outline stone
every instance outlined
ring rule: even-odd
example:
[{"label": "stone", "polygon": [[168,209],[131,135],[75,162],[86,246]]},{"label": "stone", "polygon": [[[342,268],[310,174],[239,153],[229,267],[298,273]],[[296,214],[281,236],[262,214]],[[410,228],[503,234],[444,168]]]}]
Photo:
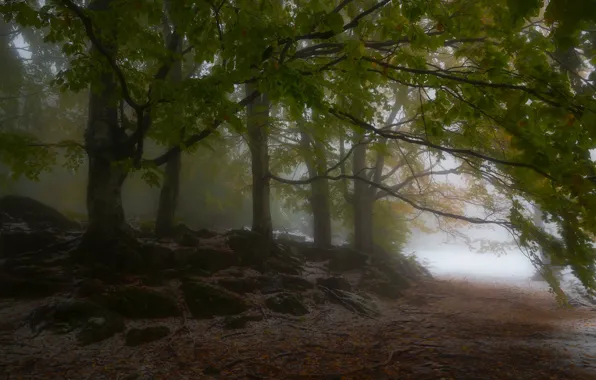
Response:
[{"label": "stone", "polygon": [[352,288],[351,284],[344,278],[337,276],[333,276],[326,278],[321,278],[317,279],[317,285],[319,285],[332,290],[339,290],[351,292]]},{"label": "stone", "polygon": [[265,302],[265,305],[271,310],[278,313],[287,314],[298,316],[304,315],[309,313],[308,308],[300,301],[296,295],[288,293],[280,293],[268,298]]},{"label": "stone", "polygon": [[258,282],[257,278],[253,277],[248,277],[244,278],[223,278],[218,280],[217,284],[223,288],[239,294],[252,293],[257,290],[258,286]]},{"label": "stone", "polygon": [[262,294],[269,294],[281,292],[283,291],[283,284],[281,278],[278,276],[266,276],[264,275],[257,278],[257,286],[261,293]]},{"label": "stone", "polygon": [[0,213],[8,216],[14,219],[25,222],[30,228],[37,229],[53,228],[60,230],[76,230],[81,228],[80,224],[69,219],[53,208],[29,197],[13,195],[8,195],[0,198]]},{"label": "stone", "polygon": [[77,295],[82,298],[95,296],[101,294],[105,290],[106,286],[101,280],[92,278],[90,279],[84,279],[78,284]]},{"label": "stone", "polygon": [[212,273],[235,266],[240,265],[240,258],[238,254],[232,250],[216,249],[208,249],[205,248],[201,249],[197,249],[195,253],[190,256],[190,261],[189,263],[193,268],[203,270]]},{"label": "stone", "polygon": [[39,332],[44,330],[48,330],[58,334],[65,334],[78,329],[77,338],[81,344],[86,345],[102,341],[111,337],[123,331],[125,326],[123,318],[117,314],[100,306],[93,302],[85,300],[72,300],[62,299],[52,304],[48,304],[34,310],[28,318],[29,326],[32,330]]},{"label": "stone", "polygon": [[0,298],[16,298],[31,299],[47,297],[66,290],[70,287],[69,283],[60,279],[30,278],[25,278],[21,277],[1,271],[0,272]]},{"label": "stone", "polygon": [[304,278],[299,276],[290,275],[282,274],[280,277],[283,288],[287,290],[298,291],[303,291],[308,290],[314,288],[315,284]]},{"label": "stone", "polygon": [[181,285],[181,289],[187,304],[193,316],[198,319],[209,318],[216,316],[234,315],[239,314],[249,309],[248,305],[243,298],[238,295],[223,288],[203,282],[199,279],[190,277],[184,279]]},{"label": "stone", "polygon": [[57,235],[49,231],[41,230],[23,231],[25,230],[9,230],[0,232],[0,258],[5,258],[17,256],[25,253],[38,251],[58,242]]},{"label": "stone", "polygon": [[101,297],[100,301],[105,307],[118,313],[125,317],[133,319],[156,318],[163,318],[181,316],[181,311],[173,295],[166,294],[157,290],[153,289],[142,288],[134,286],[129,286],[115,289]]},{"label": "stone", "polygon": [[244,314],[235,316],[229,316],[224,319],[223,324],[223,328],[228,329],[238,329],[246,327],[248,322],[254,322],[263,320],[265,318],[261,313],[249,312]]},{"label": "stone", "polygon": [[133,328],[127,331],[125,338],[125,346],[137,346],[153,342],[163,338],[170,334],[170,329],[166,326],[151,326],[144,328]]}]

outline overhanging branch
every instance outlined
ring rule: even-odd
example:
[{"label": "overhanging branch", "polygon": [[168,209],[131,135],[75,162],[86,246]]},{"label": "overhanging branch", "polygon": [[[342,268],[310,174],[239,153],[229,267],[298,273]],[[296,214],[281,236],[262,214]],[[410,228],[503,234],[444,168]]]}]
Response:
[{"label": "overhanging branch", "polygon": [[353,124],[378,135],[390,139],[399,140],[413,144],[424,146],[448,153],[453,154],[457,154],[479,158],[494,163],[508,166],[525,168],[530,169],[550,180],[555,181],[554,177],[533,165],[524,163],[516,162],[494,158],[470,149],[462,149],[445,147],[431,142],[420,137],[407,134],[397,131],[385,131],[361,120],[345,112],[332,109],[329,112],[340,119],[349,121]]}]

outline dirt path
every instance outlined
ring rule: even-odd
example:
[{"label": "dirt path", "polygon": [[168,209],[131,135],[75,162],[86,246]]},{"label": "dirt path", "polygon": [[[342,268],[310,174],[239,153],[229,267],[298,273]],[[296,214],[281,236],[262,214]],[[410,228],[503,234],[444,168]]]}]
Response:
[{"label": "dirt path", "polygon": [[578,310],[561,310],[547,294],[498,285],[472,283],[461,281],[436,281],[412,288],[400,301],[382,304],[382,318],[365,320],[331,304],[319,306],[304,318],[273,316],[240,330],[223,330],[217,326],[217,320],[197,321],[185,318],[160,321],[171,325],[175,333],[164,340],[138,348],[124,347],[121,336],[97,345],[78,348],[71,336],[57,336],[44,333],[34,338],[26,327],[18,327],[18,321],[36,305],[0,304],[0,373],[7,373],[6,379],[329,379],[537,379],[596,379],[596,359],[586,350],[591,345],[578,340],[580,336],[594,345],[596,337],[586,330],[596,325],[596,313]]}]

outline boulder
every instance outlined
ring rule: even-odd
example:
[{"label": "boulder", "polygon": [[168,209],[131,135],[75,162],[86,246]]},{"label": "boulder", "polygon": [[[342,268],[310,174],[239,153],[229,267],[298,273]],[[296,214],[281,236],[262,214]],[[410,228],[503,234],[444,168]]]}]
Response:
[{"label": "boulder", "polygon": [[252,293],[257,290],[258,286],[258,279],[254,277],[247,277],[243,278],[241,277],[239,278],[223,278],[218,280],[217,284],[223,288],[239,294]]},{"label": "boulder", "polygon": [[18,276],[4,271],[0,271],[0,298],[31,298],[31,299],[47,297],[66,290],[70,287],[70,283],[64,279],[58,278],[30,278]]},{"label": "boulder", "polygon": [[246,327],[248,322],[254,322],[263,320],[264,318],[263,314],[249,311],[248,313],[241,314],[241,315],[225,317],[223,324],[223,328],[228,329],[238,329]]},{"label": "boulder", "polygon": [[307,261],[316,262],[321,262],[329,260],[334,257],[334,250],[331,248],[319,248],[312,246],[305,246],[300,249],[299,253],[305,257]]},{"label": "boulder", "polygon": [[241,259],[237,253],[231,250],[221,249],[209,249],[203,248],[201,249],[197,249],[194,254],[190,256],[190,264],[192,268],[206,271],[212,273],[235,266],[240,265]]},{"label": "boulder", "polygon": [[181,316],[181,311],[173,295],[166,294],[154,289],[150,289],[133,286],[126,286],[128,287],[117,288],[101,296],[98,301],[107,308],[120,314],[125,317],[134,319],[155,318],[163,318]]},{"label": "boulder", "polygon": [[265,275],[257,277],[257,286],[261,293],[262,294],[269,294],[281,292],[284,290],[283,283],[281,277],[277,276],[270,276]]},{"label": "boulder", "polygon": [[210,318],[214,316],[221,316],[239,314],[249,309],[249,305],[239,295],[217,286],[205,283],[199,279],[190,277],[184,279],[181,285],[181,289],[186,302],[194,318]]},{"label": "boulder", "polygon": [[139,329],[137,328],[133,328],[127,331],[125,338],[125,346],[137,346],[149,343],[164,338],[170,334],[170,329],[166,326],[151,326]]},{"label": "boulder", "polygon": [[7,258],[17,256],[27,252],[33,252],[41,250],[58,242],[58,236],[50,231],[42,230],[30,230],[15,229],[11,230],[3,230],[0,234],[0,258]]},{"label": "boulder", "polygon": [[265,260],[270,256],[272,245],[266,238],[259,234],[248,230],[233,230],[226,233],[227,243],[231,250],[235,252],[239,257],[241,265],[246,266],[262,265]]},{"label": "boulder", "polygon": [[321,278],[317,279],[317,285],[319,285],[329,289],[346,291],[351,292],[352,288],[351,284],[344,278],[339,276],[334,276],[326,278]]},{"label": "boulder", "polygon": [[0,213],[11,218],[25,222],[31,229],[42,229],[51,228],[59,230],[71,230],[80,229],[80,224],[69,219],[56,210],[38,201],[28,197],[13,195],[8,195],[0,198]]},{"label": "boulder", "polygon": [[299,299],[296,295],[288,293],[281,293],[270,297],[265,301],[266,306],[271,310],[278,313],[287,314],[298,316],[304,315],[309,313],[308,309]]},{"label": "boulder", "polygon": [[90,301],[74,300],[59,300],[52,304],[45,305],[33,311],[28,319],[30,328],[34,331],[39,332],[44,330],[48,330],[58,334],[65,334],[77,330],[77,338],[81,344],[85,345],[95,343],[109,338],[118,333],[123,331],[125,326],[123,318],[117,314],[103,308],[101,306]]},{"label": "boulder", "polygon": [[77,288],[77,296],[85,298],[86,297],[91,297],[99,295],[106,289],[106,286],[101,280],[93,278],[85,279],[79,282]]},{"label": "boulder", "polygon": [[283,288],[287,290],[298,291],[303,291],[315,288],[313,287],[316,285],[305,278],[298,276],[283,274],[280,277]]}]

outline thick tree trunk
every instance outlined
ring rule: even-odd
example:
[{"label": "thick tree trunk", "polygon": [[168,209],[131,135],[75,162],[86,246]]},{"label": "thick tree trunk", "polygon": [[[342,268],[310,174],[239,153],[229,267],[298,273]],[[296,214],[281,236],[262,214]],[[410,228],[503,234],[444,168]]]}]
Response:
[{"label": "thick tree trunk", "polygon": [[169,235],[173,230],[178,201],[181,166],[181,153],[179,152],[170,158],[166,164],[164,182],[161,188],[155,228],[156,236],[163,237]]},{"label": "thick tree trunk", "polygon": [[[365,252],[372,253],[374,249],[373,236],[373,193],[370,187],[366,182],[359,180],[355,180],[354,183],[353,209],[354,213],[354,241],[355,249]],[[366,166],[366,145],[360,144],[353,150],[353,175],[367,179]],[[356,140],[353,142],[357,144],[360,142]]]},{"label": "thick tree trunk", "polygon": [[[313,233],[314,243],[316,247],[325,248],[331,246],[332,240],[331,215],[329,193],[329,185],[327,179],[320,179],[315,181],[311,185],[311,196],[309,200],[313,217]],[[304,127],[301,125],[301,140],[300,140],[302,151],[310,178],[323,174],[327,168],[327,163],[324,145],[319,142],[315,142]],[[315,158],[317,159],[313,159],[313,149]]]},{"label": "thick tree trunk", "polygon": [[329,197],[329,189],[328,182],[325,180],[314,181],[312,185],[312,196],[311,203],[313,215],[313,234],[315,246],[322,248],[330,247],[332,243],[331,217]]},{"label": "thick tree trunk", "polygon": [[[118,107],[115,101],[117,88],[114,76],[110,71],[102,74],[97,84],[90,87],[88,118],[85,134],[85,141],[88,158],[87,208],[88,214],[88,226],[83,238],[81,246],[81,252],[93,259],[115,263],[112,259],[123,252],[115,248],[133,241],[131,231],[126,222],[122,201],[121,190],[128,173],[126,169],[116,163],[132,155],[129,146],[125,144],[126,136],[118,121]],[[99,0],[91,2],[88,8],[99,11],[108,9],[111,0]],[[101,59],[96,48],[92,46],[91,55]],[[105,44],[105,48],[113,52],[116,47]]]},{"label": "thick tree trunk", "polygon": [[[269,115],[269,109],[270,103],[265,93],[263,94],[247,107],[247,116],[248,144],[250,149],[252,161],[252,199],[253,205],[252,226],[252,230],[262,235],[268,240],[272,240],[272,222],[270,208],[270,182],[267,176],[269,172],[268,137],[268,132],[267,127]],[[251,93],[256,89],[253,84],[246,84],[246,91],[247,95]]]},{"label": "thick tree trunk", "polygon": [[[163,237],[169,235],[173,230],[178,201],[180,183],[181,161],[181,152],[178,152],[170,158],[166,164],[164,182],[161,189],[155,227],[155,231],[158,236]],[[173,65],[170,73],[169,78],[172,82],[178,82],[182,81],[182,61],[180,60]],[[182,49],[182,43],[178,43],[177,53],[181,55]],[[176,34],[173,38],[179,38]]]}]

